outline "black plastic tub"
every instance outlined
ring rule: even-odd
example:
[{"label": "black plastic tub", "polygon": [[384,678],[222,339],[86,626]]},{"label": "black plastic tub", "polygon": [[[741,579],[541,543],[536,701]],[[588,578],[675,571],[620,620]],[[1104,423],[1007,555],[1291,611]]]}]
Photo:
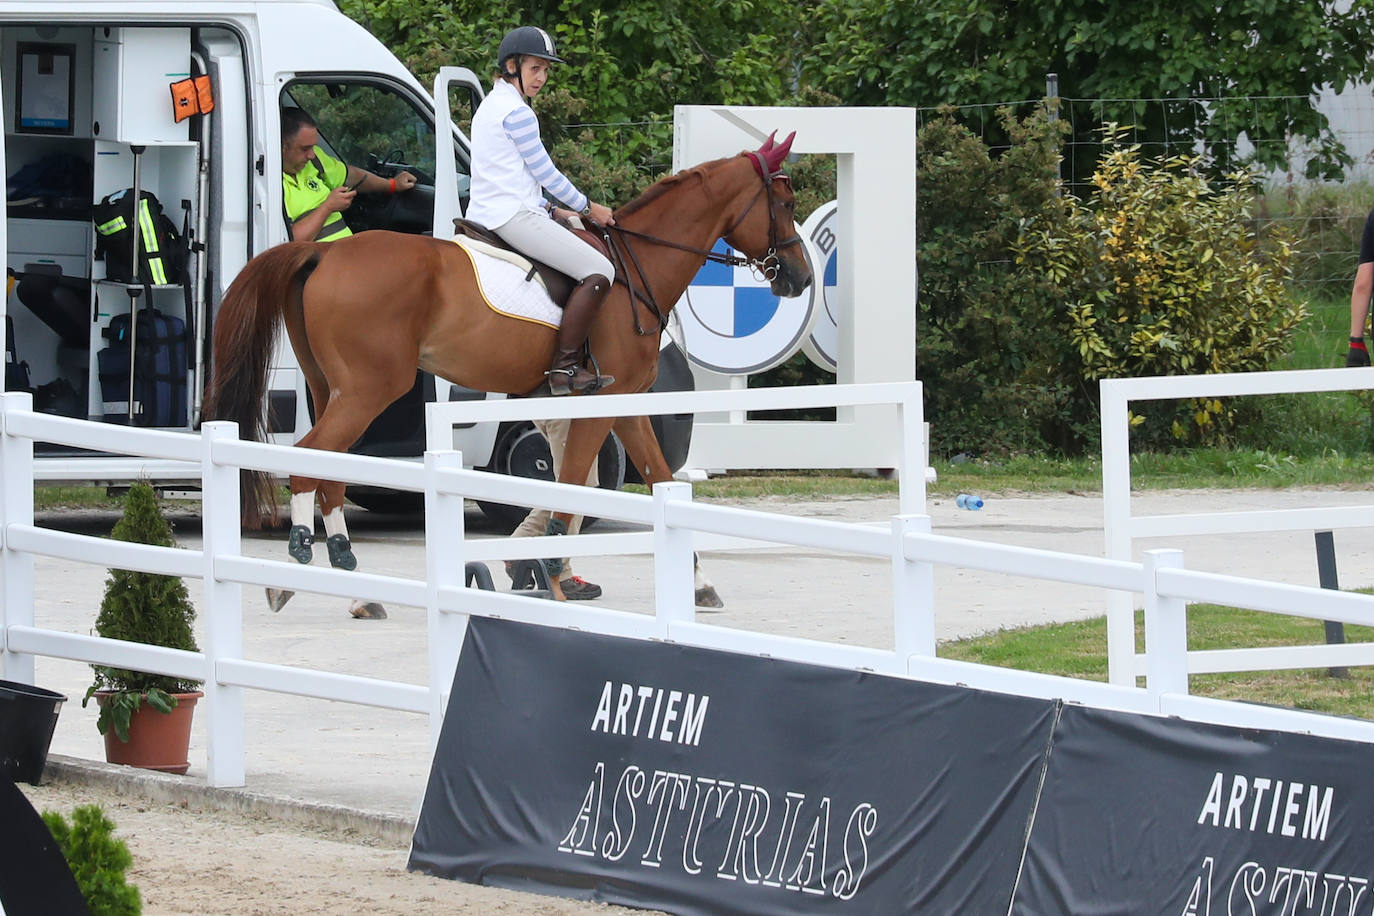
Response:
[{"label": "black plastic tub", "polygon": [[67,700],[67,696],[39,687],[0,679],[0,770],[15,782],[24,782],[39,785],[62,704]]}]

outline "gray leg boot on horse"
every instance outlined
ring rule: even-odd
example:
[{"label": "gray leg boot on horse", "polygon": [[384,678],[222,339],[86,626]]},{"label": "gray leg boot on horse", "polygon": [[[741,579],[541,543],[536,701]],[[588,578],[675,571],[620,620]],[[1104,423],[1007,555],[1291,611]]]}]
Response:
[{"label": "gray leg boot on horse", "polygon": [[614,377],[597,375],[584,367],[585,346],[590,327],[611,287],[610,281],[602,275],[594,275],[585,279],[574,288],[563,311],[562,319],[558,332],[554,358],[551,368],[546,373],[551,394],[557,396],[567,395],[573,392],[592,393],[613,383]]},{"label": "gray leg boot on horse", "polygon": [[[288,554],[300,564],[311,564],[315,540],[313,522],[315,491],[308,491],[292,495],[292,524],[288,540]],[[325,514],[326,546],[331,567],[351,572],[357,568],[357,560],[352,550],[343,517],[342,507],[336,506]],[[382,604],[354,598],[349,607],[350,616],[361,619],[386,619],[388,615]],[[278,611],[294,596],[294,591],[268,588],[266,592],[269,605],[273,611]]]}]

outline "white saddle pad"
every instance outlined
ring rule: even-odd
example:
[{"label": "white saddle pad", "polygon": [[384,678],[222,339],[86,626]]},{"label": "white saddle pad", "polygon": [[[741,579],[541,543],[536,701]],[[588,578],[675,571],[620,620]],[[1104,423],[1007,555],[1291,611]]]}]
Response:
[{"label": "white saddle pad", "polygon": [[529,271],[528,260],[521,259],[524,266],[517,265],[505,251],[500,256],[490,253],[489,246],[465,237],[456,237],[451,240],[466,253],[472,262],[481,292],[489,308],[506,316],[537,323],[555,329],[561,324],[562,310],[552,302],[539,278],[525,279]]}]

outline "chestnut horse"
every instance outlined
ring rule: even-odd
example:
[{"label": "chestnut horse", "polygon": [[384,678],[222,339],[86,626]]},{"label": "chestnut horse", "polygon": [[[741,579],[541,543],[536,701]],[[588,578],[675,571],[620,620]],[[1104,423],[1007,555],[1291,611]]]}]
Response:
[{"label": "chestnut horse", "polygon": [[[228,289],[215,320],[212,375],[202,417],[237,421],[244,437],[262,441],[266,433],[264,402],[276,323],[282,319],[316,406],[317,418],[300,447],[346,451],[387,406],[412,388],[416,367],[468,389],[511,394],[537,393],[552,357],[556,332],[546,326],[505,316],[485,304],[469,257],[453,242],[416,235],[371,230],[330,243],[292,242],[277,246],[251,259]],[[616,282],[593,324],[588,341],[601,373],[615,378],[603,391],[615,393],[647,392],[656,376],[660,337],[667,315],[707,258],[751,265],[765,274],[777,296],[798,296],[813,280],[794,221],[794,196],[782,167],[793,137],[776,144],[771,135],[760,149],[700,165],[660,180],[615,213],[616,226],[601,229],[617,262]],[[611,428],[648,485],[672,478],[647,417],[577,419],[572,421],[558,480],[582,484]],[[318,490],[332,565],[349,570],[356,566],[343,522],[344,483],[291,475],[292,527],[287,550],[300,562],[310,562],[314,537],[314,499]],[[244,524],[254,528],[275,515],[266,474],[245,473]],[[720,237],[747,258],[723,258],[709,250]],[[570,516],[559,512],[551,526],[566,525]],[[268,598],[278,608],[289,595]]]}]

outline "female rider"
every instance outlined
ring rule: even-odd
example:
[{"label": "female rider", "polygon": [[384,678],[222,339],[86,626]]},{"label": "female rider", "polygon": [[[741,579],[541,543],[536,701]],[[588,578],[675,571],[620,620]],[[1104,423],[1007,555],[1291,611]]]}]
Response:
[{"label": "female rider", "polygon": [[584,217],[606,225],[615,223],[610,208],[587,199],[552,163],[542,143],[537,119],[526,99],[533,99],[548,80],[551,63],[561,63],[551,37],[543,29],[527,26],[511,30],[499,45],[496,81],[473,117],[471,194],[467,218],[491,230],[516,249],[578,280],[564,309],[551,368],[546,373],[552,395],[594,391],[613,382],[613,378],[595,375],[582,365],[584,345],[593,320],[611,285],[613,265],[602,255],[550,217],[564,214],[544,202],[543,190]]}]

